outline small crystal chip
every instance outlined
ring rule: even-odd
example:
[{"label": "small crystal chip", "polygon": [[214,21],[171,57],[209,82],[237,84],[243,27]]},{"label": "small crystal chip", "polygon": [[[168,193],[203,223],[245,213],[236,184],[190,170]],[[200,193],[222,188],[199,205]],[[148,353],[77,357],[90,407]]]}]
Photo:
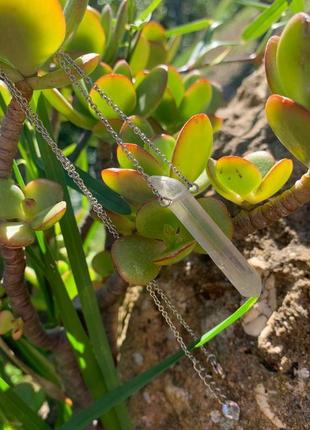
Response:
[{"label": "small crystal chip", "polygon": [[225,417],[231,420],[233,420],[238,421],[240,416],[240,409],[239,405],[236,402],[229,400],[223,404],[222,408],[222,412]]}]

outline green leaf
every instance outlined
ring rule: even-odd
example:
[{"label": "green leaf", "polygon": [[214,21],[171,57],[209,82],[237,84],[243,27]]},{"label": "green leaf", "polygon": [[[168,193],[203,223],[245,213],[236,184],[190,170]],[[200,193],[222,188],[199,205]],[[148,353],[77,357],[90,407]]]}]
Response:
[{"label": "green leaf", "polygon": [[[83,244],[74,214],[69,194],[65,186],[65,175],[61,166],[52,152],[40,135],[37,135],[43,160],[48,177],[52,180],[58,181],[62,185],[64,190],[65,200],[68,206],[66,214],[61,221],[61,229],[65,244],[72,272],[78,291],[84,319],[89,334],[91,347],[102,376],[94,384],[101,383],[99,388],[102,393],[102,382],[107,390],[111,390],[119,385],[118,377],[109,345],[106,333],[104,329],[96,297],[90,276],[86,259],[83,248]],[[108,430],[117,429],[127,430],[131,428],[130,421],[125,406],[120,403],[116,408],[103,418],[104,423]],[[50,133],[51,128],[44,103],[44,99],[40,97],[38,105],[38,112]],[[82,351],[87,348],[82,340],[82,346],[79,339],[75,339],[74,335],[71,335],[70,339],[75,349],[82,347]],[[92,366],[84,363],[84,371],[92,372]],[[91,389],[97,390],[96,386]]]},{"label": "green leaf", "polygon": [[14,316],[11,311],[5,310],[1,310],[0,313],[0,336],[2,336],[10,332],[14,327]]},{"label": "green leaf", "polygon": [[[131,114],[136,105],[136,93],[134,88],[130,80],[125,76],[118,74],[110,74],[102,77],[96,81],[97,86],[102,90],[118,105],[121,110],[127,114]],[[106,117],[110,119],[118,119],[119,115],[101,98],[97,91],[93,88],[90,93],[90,95],[99,108]],[[97,115],[94,113],[95,117]]]},{"label": "green leaf", "polygon": [[102,176],[104,183],[114,191],[122,195],[128,201],[133,204],[138,205],[152,198],[153,195],[145,180],[143,178],[136,170],[130,169],[124,169],[110,168],[102,171]]},{"label": "green leaf", "polygon": [[25,186],[24,193],[26,198],[35,201],[35,213],[38,213],[46,209],[48,209],[57,204],[63,199],[63,190],[60,184],[43,178],[39,178],[32,181]]},{"label": "green leaf", "polygon": [[184,97],[179,108],[179,115],[182,120],[185,121],[193,115],[206,111],[211,101],[212,97],[212,86],[208,80],[202,77],[189,87],[185,93]]},{"label": "green leaf", "polygon": [[67,0],[65,6],[64,11],[66,22],[66,40],[68,40],[74,35],[78,28],[82,20],[86,10],[88,4],[88,0]]},{"label": "green leaf", "polygon": [[30,76],[36,73],[37,69],[47,61],[59,48],[64,40],[66,29],[65,18],[60,4],[58,0],[51,0],[42,2],[41,0],[31,0],[31,7],[28,0],[1,0],[0,5],[0,28],[2,28],[0,42],[0,57],[8,62],[12,65],[25,76]]},{"label": "green leaf", "polygon": [[[118,194],[114,192],[103,183],[90,175],[86,172],[81,170],[82,169],[76,168],[88,189],[92,192],[97,199],[99,203],[103,204],[103,207],[114,212],[125,215],[130,214],[131,210],[127,202]],[[77,186],[71,178],[67,176],[65,180],[68,185],[72,188],[81,193]]]},{"label": "green leaf", "polygon": [[242,38],[247,41],[248,40],[253,40],[259,37],[267,31],[271,26],[275,22],[281,17],[282,13],[286,10],[288,6],[288,2],[285,0],[276,0],[255,19],[246,27],[242,34]]},{"label": "green leaf", "polygon": [[73,107],[61,93],[61,92],[56,89],[49,89],[43,91],[43,95],[52,106],[68,120],[78,127],[84,128],[89,130],[92,129],[96,121],[92,118],[82,114]]},{"label": "green leaf", "polygon": [[[190,181],[195,181],[200,175],[206,166],[212,151],[213,141],[213,130],[211,124],[207,115],[203,114],[198,114],[189,119],[180,132],[177,141],[173,155],[172,162],[185,176]],[[175,173],[171,171],[171,176],[176,177]]]},{"label": "green leaf", "polygon": [[31,222],[31,227],[35,230],[47,230],[61,220],[64,215],[66,211],[66,202],[63,201],[58,203],[54,206],[50,208],[44,210],[38,213]]},{"label": "green leaf", "polygon": [[108,64],[113,64],[119,47],[120,46],[126,31],[126,26],[128,23],[128,4],[127,0],[123,0],[119,7],[117,14],[115,26],[112,33],[109,43],[104,54],[104,59]]},{"label": "green leaf", "polygon": [[144,21],[159,7],[162,2],[162,0],[152,0],[150,4],[138,15],[137,21]]},{"label": "green leaf", "polygon": [[119,239],[113,243],[112,250],[112,257],[118,272],[123,279],[131,285],[144,285],[155,278],[159,274],[160,268],[153,263],[153,259],[164,250],[165,246],[163,242],[146,238],[139,236],[128,236]]},{"label": "green leaf", "polygon": [[202,19],[195,21],[179,26],[170,29],[165,31],[166,37],[178,36],[203,30],[207,30],[214,22],[213,20],[209,19]]},{"label": "green leaf", "polygon": [[276,60],[280,78],[286,96],[310,109],[310,88],[309,84],[310,64],[310,23],[309,16],[304,13],[300,13],[292,17],[284,29],[279,41]]},{"label": "green leaf", "polygon": [[27,223],[20,222],[0,222],[0,245],[9,248],[19,248],[28,246],[34,242],[35,238],[34,234],[32,230]]},{"label": "green leaf", "polygon": [[290,177],[292,173],[293,169],[293,161],[289,159],[282,159],[271,168],[267,174],[266,174],[257,190],[248,196],[247,196],[246,200],[251,203],[255,204],[271,197],[279,191],[283,187]]},{"label": "green leaf", "polygon": [[[142,373],[126,383],[122,386],[105,396],[95,402],[83,411],[77,413],[67,422],[56,430],[83,430],[91,421],[95,419],[101,414],[111,408],[120,401],[129,398],[173,365],[181,360],[185,355],[183,351],[179,350],[178,352],[170,356],[147,371]],[[239,308],[231,315],[206,333],[197,341],[188,346],[189,350],[194,350],[200,348],[233,324],[252,308],[257,301],[256,297],[250,298]]]},{"label": "green leaf", "polygon": [[157,66],[162,65],[167,63],[168,50],[165,44],[161,42],[153,41],[149,41],[150,51],[147,64],[146,69],[150,70]]},{"label": "green leaf", "polygon": [[147,116],[151,114],[156,108],[160,103],[166,89],[167,85],[168,75],[166,66],[160,66],[155,68],[148,74],[145,77],[138,85],[136,88],[138,103],[136,110],[138,115]]},{"label": "green leaf", "polygon": [[12,179],[0,179],[0,189],[1,201],[3,202],[0,207],[0,219],[9,220],[20,219],[24,219],[24,213],[22,203],[25,197],[24,194],[18,186],[14,182]]},{"label": "green leaf", "polygon": [[[136,218],[136,226],[138,233],[142,236],[153,239],[157,239],[162,240],[166,243],[170,242],[170,237],[166,238],[167,226],[171,230],[175,232],[174,237],[177,231],[182,227],[181,223],[171,211],[169,208],[164,208],[160,206],[159,201],[153,200],[146,203],[138,210]],[[175,238],[172,238],[174,242]]]},{"label": "green leaf", "polygon": [[146,38],[141,34],[138,39],[130,58],[130,62],[129,62],[133,75],[135,75],[140,71],[145,69],[148,63],[149,58],[150,54],[151,48],[150,44]]},{"label": "green leaf", "polygon": [[[176,144],[176,140],[171,136],[164,134],[162,134],[153,140],[153,144],[158,148],[163,155],[165,155],[168,160],[171,162],[174,151]],[[147,147],[146,148],[161,164],[162,165],[162,169],[164,169],[164,174],[169,175],[170,168],[154,150]]]},{"label": "green leaf", "polygon": [[113,73],[123,75],[127,77],[131,80],[132,78],[131,68],[130,67],[126,60],[119,60],[115,65],[113,71]]},{"label": "green leaf", "polygon": [[256,166],[260,171],[263,178],[267,174],[274,165],[275,164],[275,160],[271,153],[266,151],[256,151],[252,153],[251,153],[243,158],[251,162],[256,165]]},{"label": "green leaf", "polygon": [[216,191],[218,193],[225,198],[237,204],[241,204],[244,200],[237,194],[223,186],[221,182],[218,180],[216,172],[216,161],[212,159],[209,159],[207,166],[207,174],[210,181],[213,187]]},{"label": "green leaf", "polygon": [[[36,76],[26,79],[29,85],[35,90],[49,89],[56,88],[61,88],[66,86],[71,85],[71,81],[67,74],[62,69],[58,69],[58,70],[48,73],[42,76]],[[75,60],[76,64],[88,75],[94,71],[98,65],[100,60],[100,56],[96,54],[87,54],[79,57]]]},{"label": "green leaf", "polygon": [[292,0],[289,2],[289,6],[291,10],[295,13],[301,12],[305,11],[305,4],[304,0]]},{"label": "green leaf", "polygon": [[167,86],[174,98],[176,102],[176,105],[179,106],[185,94],[185,90],[184,85],[181,74],[178,72],[176,68],[172,66],[168,66],[168,82]]},{"label": "green leaf", "polygon": [[101,24],[105,34],[106,40],[106,46],[110,46],[109,45],[111,39],[113,27],[113,12],[111,7],[110,4],[106,4],[103,8],[101,14]]},{"label": "green leaf", "polygon": [[265,109],[268,122],[273,131],[281,142],[296,158],[309,167],[310,165],[310,147],[309,143],[310,129],[310,111],[292,100],[279,95],[271,95],[267,101]]},{"label": "green leaf", "polygon": [[3,411],[7,417],[11,420],[16,420],[23,425],[24,430],[51,430],[51,428],[44,422],[42,418],[37,415],[9,386],[4,380],[4,379],[0,377],[0,403],[4,409]]},{"label": "green leaf", "polygon": [[222,186],[244,198],[251,192],[257,188],[260,184],[262,179],[261,173],[255,165],[246,159],[236,156],[224,156],[219,159],[216,164],[216,176],[218,180],[222,185]]},{"label": "green leaf", "polygon": [[109,251],[103,251],[99,253],[95,255],[95,256],[92,260],[92,267],[96,273],[100,275],[104,280],[114,272],[114,268],[112,259],[111,254]]},{"label": "green leaf", "polygon": [[130,116],[128,121],[124,122],[122,126],[120,131],[120,135],[123,141],[127,143],[134,143],[139,145],[143,147],[144,143],[140,137],[135,133],[129,125],[129,122],[133,124],[139,128],[148,138],[152,138],[154,135],[154,131],[151,126],[149,122],[145,118],[134,115]]},{"label": "green leaf", "polygon": [[145,172],[150,176],[155,175],[160,175],[164,172],[159,162],[148,152],[142,148],[138,145],[134,144],[125,144],[121,146],[118,146],[117,151],[117,158],[121,168],[133,169],[135,168],[135,164],[126,154],[125,150],[128,150],[132,154],[142,167]]},{"label": "green leaf", "polygon": [[105,34],[103,28],[101,24],[101,20],[99,12],[95,9],[89,6],[88,6],[81,22],[77,30],[74,35],[69,42],[65,47],[66,51],[71,52],[78,55],[92,53],[96,53],[102,55],[105,47],[106,39]]},{"label": "green leaf", "polygon": [[281,82],[281,78],[280,77],[276,58],[278,46],[280,39],[281,38],[277,36],[272,36],[269,40],[266,46],[264,59],[266,76],[270,90],[274,93],[278,94],[285,95]]}]

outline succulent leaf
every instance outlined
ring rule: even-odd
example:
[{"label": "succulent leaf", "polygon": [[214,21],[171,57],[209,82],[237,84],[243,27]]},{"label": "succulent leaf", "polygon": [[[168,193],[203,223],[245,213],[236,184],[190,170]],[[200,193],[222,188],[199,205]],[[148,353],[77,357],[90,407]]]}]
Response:
[{"label": "succulent leaf", "polygon": [[44,210],[40,211],[33,219],[30,224],[33,230],[37,231],[38,230],[42,230],[42,231],[50,229],[54,225],[61,220],[65,213],[67,205],[65,201],[61,201],[53,206]]},{"label": "succulent leaf", "polygon": [[28,224],[21,222],[13,222],[1,223],[0,221],[0,245],[9,248],[18,248],[25,247],[33,243],[35,239],[34,233]]},{"label": "succulent leaf", "polygon": [[0,179],[0,219],[8,221],[18,219],[23,219],[25,215],[23,209],[22,203],[25,197],[24,194],[19,187],[15,185],[14,181],[10,179]]},{"label": "succulent leaf", "polygon": [[88,4],[88,0],[69,0],[65,2],[64,12],[66,23],[66,40],[68,40],[74,35],[78,28],[82,20],[86,10]]},{"label": "succulent leaf", "polygon": [[129,64],[132,71],[133,75],[135,75],[140,71],[145,69],[148,62],[151,49],[150,44],[146,38],[141,34],[136,44],[131,56]]},{"label": "succulent leaf", "polygon": [[113,190],[121,195],[131,203],[135,205],[144,203],[145,201],[150,200],[153,196],[152,192],[145,181],[142,177],[136,170],[128,169],[124,169],[110,168],[102,171],[102,177],[105,184]]},{"label": "succulent leaf", "polygon": [[305,13],[298,13],[291,18],[281,35],[277,51],[277,65],[282,85],[286,95],[299,103],[310,109],[310,87],[309,83],[310,67],[310,17]]},{"label": "succulent leaf", "polygon": [[[190,118],[183,127],[179,134],[173,155],[172,162],[190,181],[195,181],[200,175],[204,169],[211,154],[213,145],[213,130],[209,119],[206,114],[198,114]],[[175,175],[172,171],[170,176],[175,177]]]},{"label": "succulent leaf", "polygon": [[129,65],[126,60],[119,60],[115,65],[113,71],[113,73],[123,75],[127,77],[131,80],[132,78],[132,74],[131,69]]},{"label": "succulent leaf", "polygon": [[12,65],[21,73],[25,76],[30,76],[34,74],[40,66],[46,62],[59,48],[64,40],[66,32],[66,24],[64,14],[59,0],[50,0],[48,1],[36,0],[1,0],[0,5],[0,28],[2,29],[0,41],[0,57],[4,59]]},{"label": "succulent leaf", "polygon": [[189,87],[185,93],[185,94],[179,109],[179,115],[182,120],[186,120],[193,115],[206,111],[211,101],[212,95],[212,86],[208,80],[202,77]]},{"label": "succulent leaf", "polygon": [[284,95],[284,90],[282,86],[281,80],[277,64],[277,51],[280,39],[280,36],[272,36],[269,40],[266,46],[264,59],[265,65],[265,70],[268,83],[270,89],[272,93]]},{"label": "succulent leaf", "polygon": [[296,158],[309,167],[310,165],[310,147],[309,143],[310,129],[310,112],[309,110],[290,99],[279,95],[271,95],[267,101],[265,109],[269,124],[275,134],[281,142]]},{"label": "succulent leaf", "polygon": [[267,174],[274,165],[275,164],[275,160],[271,153],[266,151],[256,151],[251,153],[243,158],[251,162],[256,165],[256,166],[260,171],[263,177]]},{"label": "succulent leaf", "polygon": [[27,184],[24,190],[25,198],[34,200],[36,204],[35,207],[35,213],[38,214],[42,211],[48,209],[62,201],[63,197],[63,191],[61,186],[56,182],[41,178],[42,179],[36,179]]},{"label": "succulent leaf", "polygon": [[223,187],[244,198],[261,184],[262,176],[259,170],[253,163],[243,158],[236,156],[224,156],[219,159],[216,164],[216,175],[218,180],[222,185]]},{"label": "succulent leaf", "polygon": [[120,167],[130,169],[134,169],[135,165],[132,160],[128,158],[126,154],[124,149],[127,149],[132,154],[142,167],[147,174],[152,175],[160,175],[164,172],[159,162],[148,152],[138,145],[129,143],[131,144],[125,144],[122,146],[118,146],[117,151],[117,156]]},{"label": "succulent leaf", "polygon": [[114,242],[112,249],[112,257],[116,268],[121,277],[131,285],[144,285],[148,282],[156,278],[159,273],[160,269],[153,261],[156,257],[158,255],[164,250],[165,246],[163,242],[151,239],[144,238],[140,236],[131,236],[127,237],[121,238]]},{"label": "succulent leaf", "polygon": [[96,254],[92,261],[92,267],[96,273],[102,277],[102,279],[106,279],[109,276],[114,272],[114,267],[112,257],[110,252],[108,251],[103,251],[97,254]]},{"label": "succulent leaf", "polygon": [[[134,143],[139,145],[143,147],[144,143],[141,139],[130,127],[128,122],[124,122],[122,126],[120,131],[120,135],[125,142]],[[147,137],[151,138],[154,136],[154,132],[149,122],[144,118],[135,115],[130,117],[129,118],[130,122],[132,123],[140,129]]]},{"label": "succulent leaf", "polygon": [[[106,75],[97,80],[96,83],[100,89],[104,91],[119,107],[121,110],[127,114],[130,114],[136,106],[136,93],[134,88],[130,80],[125,76],[118,74],[112,74]],[[105,116],[109,119],[118,119],[119,117],[117,113],[103,100],[94,88],[90,91],[90,95],[99,108]],[[97,115],[94,113],[95,117]]]},{"label": "succulent leaf", "polygon": [[216,192],[226,199],[231,201],[237,204],[241,204],[243,200],[241,196],[227,188],[222,185],[217,176],[217,172],[216,167],[217,163],[214,159],[209,159],[207,166],[207,174],[210,181]]},{"label": "succulent leaf", "polygon": [[61,93],[60,91],[54,88],[55,89],[48,89],[43,91],[44,96],[50,104],[52,106],[60,113],[71,122],[75,125],[82,128],[88,129],[92,129],[96,123],[94,119],[83,114],[76,110],[69,102]]},{"label": "succulent leaf", "polygon": [[[158,148],[163,155],[165,155],[168,160],[171,161],[174,151],[176,145],[176,141],[172,136],[164,134],[162,134],[153,140],[153,144]],[[159,155],[152,149],[148,149],[149,152],[159,161],[161,165],[163,170],[163,174],[168,175],[169,175],[170,168],[169,165],[165,164],[160,155]]]},{"label": "succulent leaf", "polygon": [[13,329],[14,325],[14,317],[12,313],[8,310],[4,310],[0,311],[0,336],[4,335],[8,333]]},{"label": "succulent leaf", "polygon": [[143,116],[147,116],[151,114],[157,107],[159,105],[167,86],[167,82],[168,78],[167,69],[165,66],[158,66],[145,76],[136,87],[137,96],[138,100],[138,104],[136,109],[136,113]]},{"label": "succulent leaf", "polygon": [[248,195],[246,199],[249,203],[255,204],[271,197],[279,191],[283,187],[290,177],[292,173],[293,169],[293,164],[292,160],[288,159],[282,159],[271,168],[267,174],[266,174],[257,190],[253,194]]},{"label": "succulent leaf", "polygon": [[[67,86],[71,84],[71,80],[63,70],[59,69],[55,71],[50,72],[42,76],[37,76],[31,77],[27,79],[28,84],[35,90],[39,90],[55,88],[61,88]],[[98,65],[101,57],[97,54],[87,54],[80,57],[75,60],[76,64],[88,75],[94,71]]]},{"label": "succulent leaf", "polygon": [[[177,232],[181,229],[182,225],[172,212],[168,208],[164,208],[160,206],[159,201],[153,200],[146,203],[138,210],[136,218],[136,226],[138,233],[142,236],[149,238],[162,240],[166,243],[172,242],[171,241],[170,231],[172,230],[174,233],[172,240],[173,244],[175,241],[175,236]],[[167,232],[166,226],[169,226],[169,231],[168,238],[166,234]]]},{"label": "succulent leaf", "polygon": [[101,20],[99,12],[95,9],[89,6],[88,6],[81,22],[79,26],[72,39],[71,39],[66,47],[66,51],[71,52],[78,55],[89,53],[96,53],[102,55],[105,47],[106,37],[103,28],[101,24]]}]

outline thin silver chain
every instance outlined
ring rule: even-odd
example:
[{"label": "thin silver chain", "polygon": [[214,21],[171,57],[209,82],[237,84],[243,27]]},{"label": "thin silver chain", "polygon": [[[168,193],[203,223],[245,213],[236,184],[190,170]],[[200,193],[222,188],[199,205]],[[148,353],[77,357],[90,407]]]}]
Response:
[{"label": "thin silver chain", "polygon": [[148,292],[152,298],[157,308],[165,320],[167,324],[171,330],[176,340],[182,349],[186,357],[190,360],[195,371],[204,384],[210,394],[217,399],[217,400],[222,406],[227,399],[226,395],[222,394],[220,388],[216,384],[212,377],[207,371],[201,364],[197,358],[190,352],[185,343],[180,333],[171,319],[168,313],[165,308],[162,304],[157,294],[158,292],[158,285],[156,281],[151,281],[145,286]]},{"label": "thin silver chain", "polygon": [[[185,176],[160,150],[146,135],[142,130],[133,123],[130,119],[113,101],[97,84],[93,81],[69,55],[63,52],[59,52],[56,56],[59,62],[60,67],[66,72],[73,84],[76,84],[79,89],[83,94],[83,95],[99,117],[103,123],[119,145],[125,144],[120,137],[111,126],[108,120],[101,115],[98,115],[97,111],[93,106],[93,101],[83,86],[80,86],[78,77],[83,80],[100,95],[101,98],[118,114],[121,119],[127,123],[129,128],[150,148],[168,165],[173,173],[178,176],[181,181],[187,185],[188,189],[194,188],[197,186],[188,180]],[[72,72],[73,69],[78,75]]]},{"label": "thin silver chain", "polygon": [[[170,299],[169,295],[164,292],[154,280],[153,283],[153,287],[156,293],[166,305],[175,316],[178,321],[192,338],[193,340],[197,340],[199,337],[195,332],[188,324],[184,319]],[[224,372],[220,363],[218,363],[214,354],[210,354],[204,346],[200,348],[205,356],[207,360],[212,367],[213,371],[222,378],[225,378]]]},{"label": "thin silver chain", "polygon": [[[64,169],[81,191],[88,199],[91,207],[94,212],[104,223],[114,239],[118,239],[120,236],[113,222],[103,207],[92,193],[87,187],[73,164],[63,153],[55,141],[50,135],[39,116],[30,107],[27,100],[20,91],[4,73],[0,71],[0,79],[4,81],[8,88],[11,94],[16,100],[29,121],[36,129],[47,143]],[[216,382],[212,380],[212,376],[208,374],[206,370],[188,349],[180,333],[173,322],[161,301],[162,300],[175,316],[181,324],[194,339],[198,339],[196,335],[179,313],[168,297],[159,287],[155,280],[147,284],[146,288],[158,309],[167,323],[185,354],[191,361],[194,369],[208,390],[222,405],[227,398],[216,385]],[[206,352],[209,361],[211,356]],[[113,131],[113,137],[115,132],[109,124]],[[102,113],[98,110],[98,115]],[[98,109],[96,105],[93,106]]]}]

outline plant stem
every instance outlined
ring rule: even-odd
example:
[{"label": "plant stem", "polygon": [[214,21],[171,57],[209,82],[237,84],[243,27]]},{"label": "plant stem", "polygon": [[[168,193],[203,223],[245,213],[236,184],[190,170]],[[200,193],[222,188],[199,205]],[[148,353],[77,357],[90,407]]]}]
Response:
[{"label": "plant stem", "polygon": [[260,229],[262,229],[272,224],[282,218],[291,214],[310,201],[310,170],[308,170],[292,187],[270,201],[248,212],[242,210],[234,219],[234,237],[238,239],[242,238]]},{"label": "plant stem", "polygon": [[[12,164],[17,152],[17,145],[23,126],[25,115],[21,109],[16,99],[12,98],[7,110],[6,114],[1,125],[0,138],[0,179],[5,179],[11,176],[12,169]],[[25,82],[21,82],[15,85],[21,91],[24,97],[29,101],[32,96],[32,89]]]},{"label": "plant stem", "polygon": [[90,397],[85,387],[71,348],[67,341],[63,331],[46,332],[43,327],[36,311],[31,302],[30,296],[24,283],[24,272],[26,264],[24,250],[21,248],[16,249],[2,248],[1,253],[4,261],[5,267],[3,279],[3,283],[9,298],[12,307],[15,314],[22,318],[24,325],[24,333],[35,346],[49,351],[53,351],[57,369],[62,378],[67,393],[74,401],[75,405],[79,407],[87,405],[90,401]]}]

